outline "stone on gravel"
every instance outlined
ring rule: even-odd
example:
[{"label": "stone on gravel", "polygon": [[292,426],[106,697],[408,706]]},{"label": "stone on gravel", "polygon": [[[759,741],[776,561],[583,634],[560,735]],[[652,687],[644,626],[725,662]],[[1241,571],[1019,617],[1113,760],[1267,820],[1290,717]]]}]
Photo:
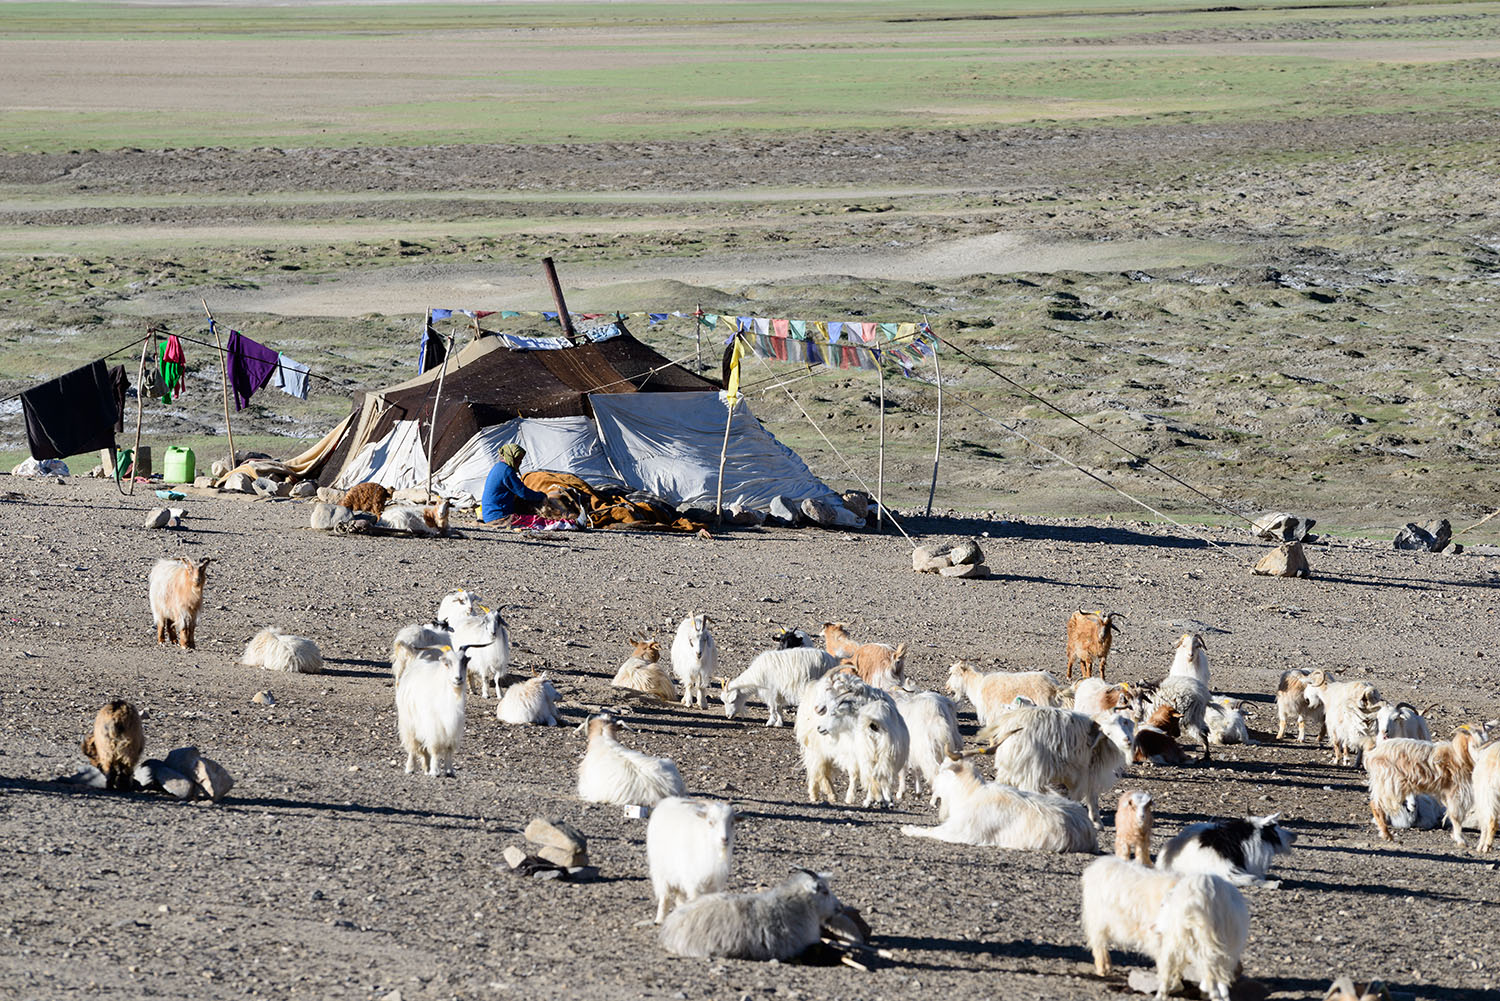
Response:
[{"label": "stone on gravel", "polygon": [[980,579],[989,576],[989,568],[984,564],[962,564],[940,567],[937,572],[943,576],[961,578]]},{"label": "stone on gravel", "polygon": [[211,759],[199,756],[193,777],[202,793],[217,804],[233,788],[234,780],[224,768]]},{"label": "stone on gravel", "polygon": [[915,547],[912,553],[912,566],[914,571],[921,572],[936,572],[944,567],[951,566],[951,561],[948,555],[952,549],[951,544],[941,543],[931,543]]},{"label": "stone on gravel", "polygon": [[227,462],[222,460],[215,460],[211,465],[210,470],[214,479],[218,479],[222,478],[230,471],[230,467]]},{"label": "stone on gravel", "polygon": [[134,774],[135,781],[140,786],[162,790],[180,800],[191,800],[198,792],[198,787],[192,779],[157,759],[148,759],[139,763]]},{"label": "stone on gravel", "polygon": [[1439,519],[1422,526],[1412,523],[1406,524],[1393,540],[1393,548],[1400,550],[1442,552],[1451,542],[1451,524],[1445,519]]},{"label": "stone on gravel", "polygon": [[310,520],[310,527],[315,530],[329,531],[352,520],[353,514],[349,508],[334,504],[319,502],[312,509]]},{"label": "stone on gravel", "polygon": [[777,496],[770,501],[768,516],[794,527],[800,522],[800,509],[793,506],[793,501],[783,496]]},{"label": "stone on gravel", "polygon": [[725,520],[734,525],[751,526],[759,526],[763,524],[766,517],[763,513],[736,502],[728,506],[724,510]]},{"label": "stone on gravel", "polygon": [[166,528],[171,520],[171,515],[167,508],[154,508],[148,513],[143,526],[148,529],[157,529]]},{"label": "stone on gravel", "polygon": [[953,565],[980,564],[983,560],[983,553],[977,542],[971,539],[964,539],[954,544],[947,556]]},{"label": "stone on gravel", "polygon": [[254,481],[247,473],[237,472],[230,475],[223,480],[220,489],[225,492],[236,493],[255,493]]},{"label": "stone on gravel", "polygon": [[198,475],[193,482],[193,487],[199,489],[211,489],[213,486],[213,477],[205,475]]},{"label": "stone on gravel", "polygon": [[1310,566],[1301,543],[1294,541],[1283,543],[1275,549],[1265,554],[1256,564],[1251,573],[1258,575],[1292,578],[1299,577],[1306,578],[1310,577]]},{"label": "stone on gravel", "polygon": [[838,523],[837,510],[835,506],[816,498],[808,498],[803,500],[800,506],[800,513],[810,521],[820,526],[827,527],[835,527]]},{"label": "stone on gravel", "polygon": [[850,490],[841,495],[844,506],[862,523],[868,518],[870,511],[870,497],[864,491]]},{"label": "stone on gravel", "polygon": [[260,496],[278,496],[280,486],[276,481],[266,477],[258,477],[252,481],[252,488],[255,493]]},{"label": "stone on gravel", "polygon": [[506,847],[502,854],[509,867],[514,869],[520,866],[527,857],[527,853],[520,847],[514,845]]},{"label": "stone on gravel", "polygon": [[540,858],[566,868],[570,868],[588,865],[589,861],[587,852],[581,849],[567,848],[551,845],[547,845],[538,849],[536,853]]},{"label": "stone on gravel", "polygon": [[102,790],[107,788],[107,778],[96,766],[89,764],[74,775],[60,778],[56,781],[66,784],[81,786],[85,788]]},{"label": "stone on gravel", "polygon": [[1316,523],[1315,519],[1306,519],[1281,511],[1267,511],[1253,520],[1251,531],[1256,537],[1269,541],[1303,541]]},{"label": "stone on gravel", "polygon": [[276,701],[272,693],[267,690],[262,690],[255,693],[251,701],[256,704],[271,706],[276,705]]},{"label": "stone on gravel", "polygon": [[561,820],[538,818],[533,819],[527,826],[524,832],[525,838],[534,844],[561,848],[573,851],[586,851],[587,841],[584,835],[571,825]]},{"label": "stone on gravel", "polygon": [[290,487],[289,496],[296,498],[310,498],[319,495],[319,488],[314,480],[303,480]]},{"label": "stone on gravel", "polygon": [[319,500],[332,504],[338,504],[344,496],[345,491],[330,487],[317,487],[316,494]]}]

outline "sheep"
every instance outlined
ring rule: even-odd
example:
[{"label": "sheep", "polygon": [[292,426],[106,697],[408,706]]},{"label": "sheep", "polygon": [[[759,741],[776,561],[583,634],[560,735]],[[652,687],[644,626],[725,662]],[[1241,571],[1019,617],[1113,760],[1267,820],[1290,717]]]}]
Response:
[{"label": "sheep", "polygon": [[1287,724],[1295,719],[1298,727],[1297,742],[1302,743],[1309,723],[1318,729],[1316,743],[1321,744],[1327,733],[1326,717],[1322,704],[1309,701],[1305,689],[1307,679],[1312,674],[1311,670],[1294,668],[1283,672],[1280,677],[1276,694],[1278,721],[1277,740],[1285,739]]},{"label": "sheep", "polygon": [[734,828],[734,810],[729,803],[715,800],[669,797],[656,804],[647,826],[646,850],[653,889],[657,900],[656,924],[660,924],[678,900],[689,901],[707,893],[724,891],[727,886],[732,863]]},{"label": "sheep", "polygon": [[1181,677],[1196,678],[1206,689],[1209,685],[1209,671],[1206,652],[1206,642],[1200,633],[1185,633],[1179,639],[1175,647],[1173,660],[1169,668],[1168,677]]},{"label": "sheep", "polygon": [[1432,741],[1432,734],[1424,715],[1408,703],[1401,702],[1396,704],[1382,703],[1377,710],[1375,725],[1374,740],[1378,742],[1394,738],[1403,738],[1427,741]]},{"label": "sheep", "polygon": [[247,644],[241,660],[242,665],[293,673],[322,673],[324,665],[319,649],[313,641],[307,638],[283,633],[278,627],[272,626],[262,630]]},{"label": "sheep", "polygon": [[1477,734],[1467,727],[1461,727],[1448,742],[1437,743],[1399,738],[1371,744],[1364,757],[1372,816],[1383,840],[1393,840],[1387,821],[1387,815],[1401,811],[1408,795],[1425,793],[1442,799],[1452,828],[1452,838],[1460,847],[1466,844],[1462,832],[1465,813],[1462,798],[1474,795],[1472,783],[1476,749],[1482,742],[1482,734]]},{"label": "sheep", "polygon": [[382,485],[371,482],[358,483],[344,494],[340,504],[352,511],[366,511],[380,518],[391,498],[391,491]]},{"label": "sheep", "polygon": [[822,634],[826,650],[831,655],[851,665],[866,683],[880,687],[911,687],[905,677],[905,643],[894,647],[887,644],[875,643],[856,644],[847,634],[847,623],[824,623]]},{"label": "sheep", "polygon": [[1070,616],[1067,622],[1066,655],[1066,678],[1072,680],[1074,663],[1079,665],[1081,678],[1092,677],[1093,668],[1097,665],[1100,681],[1104,681],[1106,661],[1112,642],[1114,632],[1119,630],[1113,619],[1124,616],[1102,610],[1089,612],[1080,608]]},{"label": "sheep", "polygon": [[196,624],[203,598],[203,590],[207,567],[215,559],[207,556],[196,561],[183,557],[172,559],[164,558],[155,563],[149,575],[149,595],[158,643],[177,642],[184,649],[194,649]]},{"label": "sheep", "polygon": [[1477,848],[1478,852],[1488,852],[1493,845],[1500,822],[1500,741],[1491,741],[1475,752],[1471,786],[1479,833]]},{"label": "sheep", "polygon": [[659,758],[627,748],[619,743],[615,733],[623,725],[611,715],[601,714],[590,718],[585,725],[589,744],[578,770],[578,795],[584,801],[591,802],[652,807],[665,797],[686,795],[686,790],[676,765],[668,758]]},{"label": "sheep", "polygon": [[993,753],[997,778],[1024,790],[1040,792],[1059,785],[1067,797],[1088,804],[1090,820],[1099,824],[1098,796],[1112,787],[1125,770],[1126,757],[1093,719],[1073,711],[1053,707],[1023,706],[1013,709],[981,732],[980,739],[988,743],[985,753]]},{"label": "sheep", "polygon": [[556,727],[560,722],[557,712],[558,691],[548,677],[544,674],[508,687],[497,707],[496,716],[501,722],[513,724],[532,724]]},{"label": "sheep", "polygon": [[1194,873],[1213,875],[1226,879],[1238,886],[1261,885],[1274,887],[1280,884],[1265,879],[1276,855],[1289,854],[1296,835],[1277,824],[1279,813],[1266,816],[1189,824],[1163,846],[1157,861],[1158,868],[1184,874]]},{"label": "sheep", "polygon": [[696,704],[699,709],[706,708],[707,689],[711,678],[717,670],[717,644],[708,628],[709,617],[704,613],[693,613],[684,618],[677,629],[671,648],[671,660],[673,671],[683,690],[682,705],[689,706]]},{"label": "sheep", "polygon": [[643,692],[663,701],[675,701],[676,693],[669,676],[659,663],[660,651],[660,642],[641,639],[632,639],[633,649],[630,657],[622,663],[611,683],[614,687]]},{"label": "sheep", "polygon": [[1205,719],[1208,729],[1209,742],[1220,746],[1237,744],[1252,745],[1257,743],[1249,737],[1244,703],[1227,697],[1216,697],[1211,699],[1205,709]]},{"label": "sheep", "polygon": [[1304,682],[1304,694],[1309,702],[1321,706],[1325,713],[1325,724],[1332,748],[1332,760],[1335,765],[1353,763],[1357,768],[1364,742],[1371,737],[1372,723],[1382,696],[1373,685],[1364,681],[1335,682],[1325,670],[1320,669],[1312,672]]},{"label": "sheep", "polygon": [[1097,849],[1096,832],[1083,805],[1058,795],[1022,790],[1008,784],[984,781],[970,762],[951,754],[944,762],[933,781],[934,795],[940,800],[947,815],[937,827],[902,826],[903,835],[930,838],[951,843],[1025,850],[1094,853]]},{"label": "sheep", "polygon": [[829,874],[799,869],[779,886],[753,894],[708,893],[679,906],[663,920],[659,939],[668,953],[683,956],[785,961],[796,957],[821,940],[821,924],[838,910],[841,904],[828,886]]},{"label": "sheep", "polygon": [[786,724],[780,708],[783,701],[792,706],[798,704],[805,688],[833,668],[833,658],[823,651],[807,647],[797,647],[783,650],[768,650],[757,655],[746,669],[734,679],[719,678],[722,687],[719,697],[724,702],[726,718],[733,719],[744,709],[752,694],[758,695],[768,706],[767,726],[781,727]]},{"label": "sheep", "polygon": [[1212,875],[1178,875],[1108,855],[1091,863],[1082,873],[1082,921],[1086,940],[1093,955],[1096,975],[1105,976],[1112,970],[1108,947],[1115,944],[1150,956],[1156,961],[1159,984],[1156,998],[1163,1001],[1180,988],[1184,974],[1191,966],[1205,996],[1213,1001],[1227,1001],[1248,936],[1249,914],[1242,893],[1228,881]]},{"label": "sheep", "polygon": [[395,696],[400,740],[407,752],[405,771],[410,775],[420,762],[429,776],[454,776],[453,755],[462,742],[465,721],[468,667],[465,650],[449,648],[438,654],[431,650],[424,650],[407,664],[397,681]]},{"label": "sheep", "polygon": [[1141,790],[1123,792],[1118,800],[1115,816],[1115,856],[1128,860],[1132,859],[1148,867],[1151,863],[1150,843],[1153,825],[1153,800],[1149,792]]},{"label": "sheep", "polygon": [[1027,672],[982,674],[959,661],[951,665],[947,685],[949,693],[956,699],[967,697],[973,706],[981,726],[987,725],[1008,708],[1017,696],[1024,696],[1039,706],[1056,706],[1061,703],[1057,679],[1048,673],[1039,671]]},{"label": "sheep", "polygon": [[1127,703],[1128,688],[1125,684],[1108,685],[1100,678],[1084,677],[1073,688],[1072,708],[1089,716],[1094,716],[1102,712],[1119,708]]},{"label": "sheep", "polygon": [[123,700],[115,700],[98,710],[94,721],[92,733],[81,742],[81,750],[104,775],[107,789],[130,791],[134,788],[134,770],[144,750],[145,738],[140,716],[132,704]]},{"label": "sheep", "polygon": [[909,749],[906,769],[898,799],[904,791],[906,776],[911,775],[914,792],[920,792],[922,781],[931,789],[931,802],[936,802],[934,780],[939,769],[949,753],[956,753],[962,748],[962,738],[958,727],[956,707],[952,700],[936,692],[908,692],[901,689],[891,689],[890,693],[909,733]]}]

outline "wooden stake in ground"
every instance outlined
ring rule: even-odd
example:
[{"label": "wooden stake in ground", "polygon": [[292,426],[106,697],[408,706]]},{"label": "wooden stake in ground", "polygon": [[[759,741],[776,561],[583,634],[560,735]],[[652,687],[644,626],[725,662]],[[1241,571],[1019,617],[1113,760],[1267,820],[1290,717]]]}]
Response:
[{"label": "wooden stake in ground", "polygon": [[[936,380],[937,396],[936,429],[932,478],[926,510],[926,514],[929,518],[932,513],[932,507],[938,475],[942,422],[943,394],[940,365],[936,346],[932,345],[932,351]],[[924,320],[924,329],[926,325]]]},{"label": "wooden stake in ground", "polygon": [[701,308],[701,303],[695,306],[694,316],[695,318],[695,331],[696,351],[697,355],[695,372],[700,374],[703,370],[701,343],[701,337],[703,322],[703,312]]},{"label": "wooden stake in ground", "polygon": [[[426,460],[428,467],[426,486],[427,494],[430,502],[432,490],[432,459],[435,436],[436,419],[449,357],[452,352],[454,339],[450,336],[445,343],[445,353],[441,365],[439,378],[433,400],[431,416],[429,422]],[[424,329],[424,339],[427,334]]]},{"label": "wooden stake in ground", "polygon": [[156,335],[149,331],[143,343],[138,371],[137,390],[137,426],[132,454],[132,475],[128,493],[133,495],[134,489],[136,463],[139,452],[141,438],[144,389],[144,367],[147,350]]},{"label": "wooden stake in ground", "polygon": [[211,330],[214,334],[220,355],[223,395],[223,404],[230,455],[229,467],[232,472],[238,465],[233,442],[229,405],[229,387],[227,375],[227,354],[221,340],[213,315],[206,304],[206,300],[200,300],[208,317]]},{"label": "wooden stake in ground", "polygon": [[885,385],[882,353],[870,348],[875,359],[877,372],[879,379],[879,438],[876,501],[877,505],[877,530],[883,529],[884,514],[883,493],[883,479],[885,436],[884,428],[885,406]]}]

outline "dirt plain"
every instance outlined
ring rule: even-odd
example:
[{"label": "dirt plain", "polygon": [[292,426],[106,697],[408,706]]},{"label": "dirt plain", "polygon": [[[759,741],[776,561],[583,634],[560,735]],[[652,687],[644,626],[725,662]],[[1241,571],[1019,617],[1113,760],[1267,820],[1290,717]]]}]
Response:
[{"label": "dirt plain", "polygon": [[[808,805],[791,734],[713,712],[628,705],[635,746],[675,757],[692,791],[731,800],[741,811],[735,887],[774,883],[790,864],[826,869],[894,957],[874,970],[671,960],[656,946],[641,823],[571,795],[583,740],[570,731],[502,727],[491,700],[473,699],[455,780],[401,773],[387,660],[389,636],[460,584],[506,606],[519,666],[557,677],[571,724],[617,700],[607,686],[633,632],[708,610],[730,671],[744,666],[776,627],[848,619],[861,637],[912,644],[914,677],[937,688],[955,657],[997,669],[1062,668],[1062,622],[1080,604],[1126,612],[1111,677],[1159,678],[1182,630],[1206,631],[1215,690],[1247,699],[1263,740],[1280,670],[1323,665],[1433,711],[1436,731],[1500,715],[1497,640],[1495,522],[1471,532],[1464,555],[1393,553],[1388,541],[1402,522],[1448,516],[1459,529],[1494,509],[1500,445],[1494,196],[1500,122],[1491,111],[1345,108],[1336,92],[1303,117],[1206,121],[1185,113],[1119,123],[793,131],[677,141],[89,150],[0,154],[0,394],[8,395],[136,336],[150,320],[197,332],[205,296],[227,322],[302,359],[328,379],[306,403],[262,397],[234,420],[240,445],[287,455],[342,417],[352,393],[406,376],[423,306],[550,309],[537,261],[554,255],[577,310],[687,309],[818,318],[927,319],[964,354],[945,355],[944,470],[933,519],[914,516],[926,501],[936,397],[928,380],[888,380],[887,493],[913,537],[980,536],[994,579],[968,582],[912,574],[900,535],[740,529],[707,539],[608,531],[532,539],[476,527],[437,542],[341,537],[306,532],[307,505],[190,493],[182,531],[140,530],[155,497],[95,481],[0,479],[0,662],[0,995],[19,998],[911,998],[945,995],[1099,999],[1128,996],[1123,977],[1093,978],[1078,927],[1077,881],[1087,858],[944,846],[901,836],[900,824],[935,822],[919,800],[883,811]],[[1318,998],[1334,975],[1384,976],[1399,997],[1473,1000],[1497,997],[1498,864],[1429,831],[1376,841],[1357,773],[1307,745],[1225,748],[1210,767],[1136,768],[1122,784],[1157,796],[1158,838],[1202,818],[1280,812],[1299,842],[1275,868],[1282,888],[1252,892],[1247,997]],[[1495,11],[1475,5],[1418,16],[1306,14],[1275,25],[1087,39],[1039,23],[1034,41],[1091,57],[1100,46],[1198,46],[1206,57],[1304,41],[1309,59],[1358,45],[1452,63],[1455,87],[1492,75]],[[78,745],[98,705],[121,696],[144,710],[149,754],[195,743],[239,780],[220,806],[78,791],[54,780],[81,767]],[[841,372],[810,374],[790,387],[849,462],[812,431],[771,370],[750,385],[754,411],[834,485],[873,477],[874,378]],[[157,648],[151,636],[144,578],[153,558],[214,555],[197,652]],[[534,815],[562,816],[587,833],[600,881],[576,886],[510,876],[499,856]],[[1290,508],[1334,529],[1305,582],[1256,578],[1242,515]],[[195,444],[203,465],[223,450],[216,371],[203,365],[180,405],[146,407],[147,442]],[[244,641],[268,623],[315,638],[330,665],[324,676],[275,677],[237,665]],[[1009,434],[1002,421],[1196,529],[1141,523],[1132,504]],[[692,333],[673,325],[636,331],[672,358],[694,353]],[[0,450],[13,464],[25,443],[18,419],[0,405]],[[1080,420],[1077,425],[996,379],[993,368]],[[1182,490],[1142,460],[1168,468],[1213,499]],[[1401,49],[1414,27],[1440,40]]]}]

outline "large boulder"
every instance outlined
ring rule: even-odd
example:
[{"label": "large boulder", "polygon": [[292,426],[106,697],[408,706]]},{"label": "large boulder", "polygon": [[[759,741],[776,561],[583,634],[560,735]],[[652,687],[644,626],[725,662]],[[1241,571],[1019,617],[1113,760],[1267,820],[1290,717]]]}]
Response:
[{"label": "large boulder", "polygon": [[977,542],[972,539],[964,539],[955,543],[947,555],[953,566],[979,564],[983,562],[983,553]]},{"label": "large boulder", "polygon": [[799,509],[801,514],[809,521],[822,527],[835,527],[838,523],[837,507],[823,500],[816,498],[807,498],[802,501]]},{"label": "large boulder", "polygon": [[238,493],[255,493],[254,479],[244,472],[235,472],[226,477],[223,481],[220,489],[225,492]]},{"label": "large boulder", "polygon": [[862,523],[867,520],[871,509],[871,497],[863,491],[857,490],[850,490],[842,494],[841,498],[845,507],[854,514],[857,519]]},{"label": "large boulder", "polygon": [[800,522],[800,510],[790,499],[783,496],[776,496],[770,503],[767,517],[794,527]]},{"label": "large boulder", "polygon": [[1267,541],[1303,541],[1316,523],[1315,519],[1303,518],[1282,511],[1269,511],[1263,513],[1253,520],[1251,531],[1257,537]]},{"label": "large boulder", "polygon": [[164,764],[166,769],[191,779],[196,787],[196,795],[218,803],[232,788],[234,781],[227,771],[215,762],[201,755],[196,747],[187,746],[175,749],[167,755]]},{"label": "large boulder", "polygon": [[1450,544],[1452,535],[1450,523],[1445,519],[1439,519],[1422,526],[1410,522],[1398,533],[1393,542],[1393,548],[1401,550],[1441,552]]},{"label": "large boulder", "polygon": [[1282,544],[1262,557],[1253,568],[1252,573],[1260,575],[1291,578],[1295,577],[1310,578],[1310,566],[1301,543],[1296,541],[1289,541]]}]

